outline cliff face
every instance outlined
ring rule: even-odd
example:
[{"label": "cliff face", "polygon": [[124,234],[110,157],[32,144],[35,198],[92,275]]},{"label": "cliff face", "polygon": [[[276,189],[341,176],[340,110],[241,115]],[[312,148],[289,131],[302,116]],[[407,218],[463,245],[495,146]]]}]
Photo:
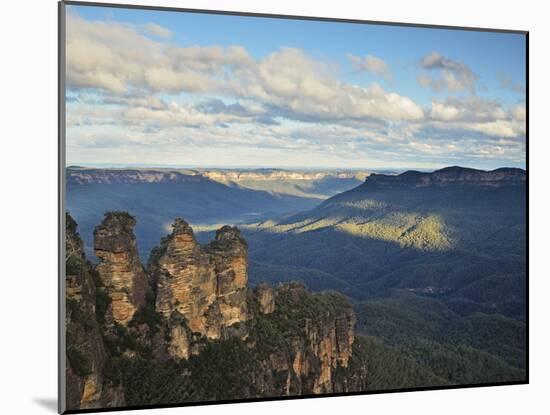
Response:
[{"label": "cliff face", "polygon": [[96,256],[101,260],[96,269],[111,301],[108,316],[113,322],[123,325],[127,325],[134,315],[138,308],[144,305],[147,286],[147,278],[140,261],[133,229],[135,225],[135,219],[126,213],[110,213],[105,215],[103,222],[94,230],[94,247]]},{"label": "cliff face", "polygon": [[258,308],[260,313],[265,314],[270,314],[274,312],[275,308],[275,302],[274,291],[267,284],[263,283],[256,287],[255,292],[255,296],[258,302]]},{"label": "cliff face", "polygon": [[147,183],[195,183],[208,180],[195,172],[191,171],[180,172],[176,171],[139,169],[106,169],[84,168],[69,168],[67,171],[67,183],[79,185],[88,184],[124,184]]},{"label": "cliff face", "polygon": [[[280,336],[285,338],[286,347],[272,349],[262,364],[269,372],[280,375],[264,381],[271,394],[291,395],[329,393],[337,391],[346,391],[363,390],[366,386],[366,367],[360,367],[356,370],[354,382],[343,382],[335,378],[335,371],[348,369],[353,349],[355,317],[351,307],[344,298],[336,294],[311,294],[302,285],[295,283],[288,283],[280,286],[273,291],[274,304],[268,308],[271,312],[262,319],[274,325],[280,330]],[[265,313],[266,288],[260,288],[255,291],[259,312]],[[264,345],[258,344],[257,347],[261,349]]]},{"label": "cliff face", "polygon": [[93,268],[86,260],[83,250],[83,244],[77,232],[77,224],[68,213],[66,219],[66,333],[67,351],[66,374],[67,396],[67,409],[84,409],[123,405],[124,401],[123,396],[117,391],[105,386],[103,375],[106,357],[104,345],[99,325],[96,319],[96,288],[93,276]]},{"label": "cliff face", "polygon": [[[67,357],[68,409],[78,409],[191,401],[266,397],[366,390],[367,369],[363,361],[353,361],[355,316],[349,303],[339,294],[312,294],[298,283],[287,283],[275,288],[262,284],[252,290],[248,289],[247,245],[237,228],[225,226],[218,230],[214,240],[205,246],[197,242],[190,226],[182,219],[175,220],[172,231],[151,254],[146,272],[140,264],[133,232],[135,221],[129,214],[111,212],[95,230],[95,250],[100,262],[94,267],[85,260],[74,221],[67,221]],[[108,301],[99,300],[103,294]]]},{"label": "cliff face", "polygon": [[365,171],[296,171],[273,169],[245,170],[240,171],[230,170],[201,170],[201,174],[213,180],[225,183],[228,182],[240,183],[238,182],[257,181],[292,180],[308,181],[321,180],[326,178],[347,179],[356,178],[362,181],[369,173]]},{"label": "cliff face", "polygon": [[156,310],[169,322],[178,321],[177,316],[183,317],[188,330],[183,329],[179,323],[169,324],[171,335],[170,354],[174,357],[187,358],[190,354],[197,353],[199,349],[192,347],[193,339],[186,332],[210,339],[226,338],[235,334],[244,336],[244,331],[233,327],[247,320],[246,295],[248,277],[247,270],[247,243],[241,238],[238,229],[226,226],[217,231],[215,240],[208,245],[202,246],[197,243],[191,228],[183,219],[177,219],[173,225],[172,234],[165,238],[153,254],[149,264],[150,271],[156,284]]},{"label": "cliff face", "polygon": [[426,173],[415,171],[408,171],[395,176],[380,174],[372,174],[365,180],[365,185],[381,187],[424,187],[467,186],[487,188],[498,188],[506,186],[520,186],[525,184],[526,180],[526,173],[524,170],[515,168],[503,168],[491,171],[486,171],[454,166],[438,170],[431,173]]},{"label": "cliff face", "polygon": [[217,169],[212,170],[204,169],[195,170],[187,169],[180,170],[176,169],[109,169],[74,167],[68,167],[67,172],[67,184],[108,184],[163,183],[196,183],[205,181],[209,179],[223,183],[237,183],[253,181],[268,181],[287,180],[310,181],[329,179],[349,179],[356,178],[362,181],[369,173],[365,171],[299,171],[262,169],[254,170],[244,169],[240,171]]}]

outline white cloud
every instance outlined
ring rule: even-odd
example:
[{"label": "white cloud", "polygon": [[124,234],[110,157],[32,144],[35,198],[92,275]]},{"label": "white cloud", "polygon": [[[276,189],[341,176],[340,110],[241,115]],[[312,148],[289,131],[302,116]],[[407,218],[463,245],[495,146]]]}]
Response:
[{"label": "white cloud", "polygon": [[215,89],[225,63],[233,64],[242,58],[242,48],[236,47],[223,48],[219,47],[209,48],[192,47],[188,48],[178,48],[169,44],[150,39],[140,33],[138,28],[123,23],[95,21],[91,22],[71,14],[67,20],[67,80],[69,88],[97,88],[113,93],[124,93],[136,89],[171,92],[188,91],[203,91]]},{"label": "white cloud", "polygon": [[457,92],[466,90],[475,91],[476,76],[472,70],[464,63],[443,56],[437,52],[433,52],[423,58],[421,62],[421,67],[430,72],[437,72],[439,76],[434,76],[430,74],[423,74],[418,76],[418,82],[425,87],[429,87],[436,92],[444,91]]},{"label": "white cloud", "polygon": [[[521,160],[524,154],[525,105],[508,108],[497,102],[474,97],[434,100],[430,108],[424,110],[409,97],[383,88],[376,82],[365,88],[338,79],[338,68],[333,63],[317,59],[297,48],[282,48],[260,58],[253,57],[240,45],[225,47],[218,45],[181,47],[170,42],[168,34],[155,29],[113,22],[87,21],[75,15],[69,15],[67,31],[67,78],[71,100],[67,104],[67,137],[69,162],[93,161],[174,164],[209,164],[270,165],[274,160],[289,165],[375,166],[382,159],[384,166],[441,164],[479,157]],[[432,53],[423,62],[427,73],[437,72],[440,78],[429,78],[426,85],[452,91],[473,88],[476,77],[457,62]],[[380,59],[370,55],[356,60],[357,67],[385,77],[392,76],[389,67]]]},{"label": "white cloud", "polygon": [[513,108],[512,113],[515,120],[520,121],[526,121],[526,109],[525,105],[517,105],[517,106]]},{"label": "white cloud", "polygon": [[[240,165],[272,165],[274,160],[294,165],[317,163],[345,166],[376,166],[376,160],[384,160],[385,167],[397,163],[402,165],[445,164],[450,160],[458,161],[484,153],[486,158],[511,157],[520,158],[523,151],[522,142],[514,137],[506,140],[504,136],[510,135],[510,124],[503,122],[464,122],[420,121],[391,123],[391,128],[384,124],[350,125],[335,123],[284,122],[279,125],[260,125],[254,121],[254,116],[245,103],[242,107],[225,104],[190,105],[164,102],[162,109],[156,110],[141,106],[119,107],[117,111],[100,111],[84,104],[79,111],[69,110],[74,115],[79,114],[82,120],[90,120],[91,123],[81,121],[78,126],[68,126],[69,160],[76,162],[86,161],[80,157],[101,156],[107,163],[112,155],[112,149],[116,147],[116,154],[126,154],[144,163],[179,164],[234,164],[236,159]],[[499,136],[488,141],[483,135]],[[226,123],[231,123],[231,128],[226,128]]]},{"label": "white cloud", "polygon": [[522,105],[506,109],[499,103],[495,101],[472,96],[464,98],[448,98],[444,101],[433,100],[430,115],[430,120],[433,126],[438,128],[464,130],[475,131],[489,136],[510,138],[515,137],[524,137],[526,132],[525,115],[525,109]]},{"label": "white cloud", "polygon": [[323,120],[362,119],[373,118],[391,120],[402,120],[419,119],[423,117],[423,111],[414,101],[407,97],[386,91],[375,83],[366,89],[339,81],[332,73],[330,65],[314,60],[299,49],[284,48],[269,55],[254,65],[239,68],[234,79],[228,83],[235,94],[256,98],[285,110],[301,120],[310,117]]},{"label": "white cloud", "polygon": [[354,69],[359,72],[367,71],[384,77],[386,80],[391,81],[393,78],[393,76],[389,66],[384,60],[378,57],[371,55],[370,54],[364,57],[357,56],[352,54],[348,54],[348,57]]},{"label": "white cloud", "polygon": [[473,96],[462,98],[455,98],[449,97],[442,101],[436,100],[432,101],[431,118],[436,120],[445,121],[489,121],[506,119],[508,115],[499,102],[491,100],[485,99]]},{"label": "white cloud", "polygon": [[482,123],[473,123],[467,126],[469,130],[478,131],[487,135],[508,138],[515,137],[524,132],[521,126],[516,123],[506,120],[499,120],[490,122]]},{"label": "white cloud", "polygon": [[144,27],[145,31],[150,34],[154,36],[162,38],[167,39],[171,38],[173,36],[172,32],[168,29],[164,27],[154,23],[148,23],[144,25]]},{"label": "white cloud", "polygon": [[218,94],[255,100],[262,103],[274,106],[275,110],[301,120],[362,119],[407,120],[423,118],[423,110],[411,99],[393,92],[387,92],[376,84],[363,88],[339,81],[334,75],[331,64],[315,60],[299,49],[283,48],[259,60],[253,59],[242,46],[221,47],[217,45],[181,47],[148,39],[131,26],[114,22],[90,22],[74,15],[69,15],[67,30],[67,80],[70,88],[96,88],[115,94],[127,94],[139,90],[152,93],[161,92],[175,93],[188,92]]}]

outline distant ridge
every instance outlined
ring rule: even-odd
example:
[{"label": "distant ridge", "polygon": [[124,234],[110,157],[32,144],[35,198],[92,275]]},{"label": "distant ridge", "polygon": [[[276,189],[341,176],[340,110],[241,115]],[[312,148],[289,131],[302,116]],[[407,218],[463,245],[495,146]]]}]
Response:
[{"label": "distant ridge", "polygon": [[519,168],[499,168],[494,170],[488,171],[462,167],[458,166],[449,166],[430,173],[411,170],[397,175],[389,175],[373,173],[366,178],[365,182],[361,187],[365,186],[370,187],[423,187],[434,186],[438,187],[453,186],[469,186],[493,188],[508,186],[520,186],[525,184],[526,178],[526,171]]},{"label": "distant ridge", "polygon": [[67,169],[66,179],[68,184],[89,184],[93,183],[110,184],[149,183],[165,183],[172,182],[176,183],[189,182],[210,182],[211,180],[199,174],[193,174],[193,171],[186,172],[171,170],[139,169],[113,169],[91,168],[83,168],[71,167]]},{"label": "distant ridge", "polygon": [[255,191],[266,192],[276,197],[287,196],[318,200],[322,200],[362,184],[369,172],[356,170],[289,170],[268,168],[262,169],[207,169],[203,168],[191,169],[157,168],[108,168],[71,166],[66,168],[66,180],[68,185],[80,185],[147,184],[213,183],[230,187],[236,187]]}]

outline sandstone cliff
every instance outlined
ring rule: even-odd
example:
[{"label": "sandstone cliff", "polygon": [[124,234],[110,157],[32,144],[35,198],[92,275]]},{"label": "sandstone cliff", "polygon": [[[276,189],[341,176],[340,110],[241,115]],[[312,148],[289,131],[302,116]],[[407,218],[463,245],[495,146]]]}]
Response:
[{"label": "sandstone cliff", "polygon": [[223,183],[248,183],[252,181],[286,181],[290,180],[303,181],[317,181],[325,179],[354,179],[363,180],[370,173],[366,171],[328,171],[324,170],[318,171],[295,171],[275,169],[259,169],[255,170],[245,169],[241,170],[205,169],[115,169],[90,168],[73,166],[67,169],[67,183],[72,184],[103,184],[168,183],[196,183],[205,181],[209,179]]},{"label": "sandstone cliff", "polygon": [[160,247],[154,251],[149,262],[149,268],[156,286],[156,310],[168,321],[171,340],[170,353],[172,357],[186,358],[191,354],[200,351],[192,345],[197,341],[197,335],[209,339],[220,339],[236,334],[240,336],[246,335],[237,325],[247,320],[246,293],[248,279],[246,242],[241,238],[238,229],[226,226],[217,231],[215,240],[205,247],[198,244],[191,228],[183,219],[177,219],[173,225],[173,232],[162,240]]},{"label": "sandstone cliff", "polygon": [[136,221],[128,213],[109,213],[95,231],[95,252],[100,261],[95,268],[85,260],[74,221],[67,221],[67,297],[68,301],[67,326],[68,385],[67,404],[70,409],[173,403],[358,391],[365,390],[367,383],[366,363],[353,357],[355,316],[350,305],[342,295],[331,293],[312,294],[298,283],[286,283],[274,288],[261,284],[252,290],[248,289],[247,243],[236,228],[225,226],[218,230],[213,241],[205,245],[198,244],[190,226],[181,218],[174,222],[172,231],[152,253],[146,271],[139,261],[133,230]]},{"label": "sandstone cliff", "polygon": [[275,300],[274,293],[273,289],[266,284],[261,282],[254,291],[258,304],[258,309],[260,313],[265,314],[270,314],[274,312],[275,308]]},{"label": "sandstone cliff", "polygon": [[244,183],[252,181],[265,181],[288,180],[309,181],[320,180],[329,178],[340,179],[348,179],[355,178],[362,181],[369,173],[366,171],[348,171],[344,170],[340,171],[295,171],[275,169],[240,170],[225,170],[221,169],[209,170],[201,169],[201,174],[211,179],[224,183]]},{"label": "sandstone cliff", "polygon": [[112,184],[161,183],[194,183],[207,181],[207,179],[196,172],[187,170],[182,171],[159,169],[109,169],[87,168],[72,167],[67,169],[67,183],[80,185],[89,184]]},{"label": "sandstone cliff", "polygon": [[67,358],[66,366],[67,404],[67,409],[85,409],[124,405],[124,398],[120,392],[105,385],[103,372],[106,358],[106,354],[100,329],[96,316],[96,288],[91,264],[87,262],[83,250],[83,245],[77,230],[77,224],[68,213],[66,219],[66,328]]},{"label": "sandstone cliff", "polygon": [[131,320],[138,308],[144,305],[147,286],[147,277],[140,262],[134,233],[135,219],[126,213],[115,212],[106,214],[104,220],[94,231],[94,245],[95,253],[100,261],[96,269],[111,301],[108,316],[115,323],[126,325]]},{"label": "sandstone cliff", "polygon": [[[271,395],[294,395],[328,393],[339,391],[363,390],[366,386],[366,367],[360,366],[355,372],[355,381],[343,383],[335,378],[335,370],[347,370],[351,358],[354,339],[355,316],[349,303],[339,294],[313,294],[307,291],[303,285],[296,283],[284,283],[270,293],[268,288],[259,286],[255,291],[257,309],[262,315],[266,311],[266,299],[273,295],[273,304],[267,308],[270,313],[256,319],[255,329],[261,332],[263,324],[268,324],[279,337],[284,339],[285,347],[275,347],[267,352],[266,357],[261,364],[265,370],[259,372],[265,384],[263,387],[269,389]],[[254,346],[261,350],[266,349],[265,343],[273,343],[256,337]],[[270,379],[265,379],[265,373],[277,374]],[[259,336],[255,330],[254,336]]]}]

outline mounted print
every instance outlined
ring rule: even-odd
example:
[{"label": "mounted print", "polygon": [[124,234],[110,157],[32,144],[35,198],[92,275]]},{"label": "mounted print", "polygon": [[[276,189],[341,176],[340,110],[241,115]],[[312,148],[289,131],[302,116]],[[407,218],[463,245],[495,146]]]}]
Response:
[{"label": "mounted print", "polygon": [[60,412],[144,408],[528,383],[527,110],[528,32],[482,29],[75,2],[61,2],[60,7],[60,399]]}]

